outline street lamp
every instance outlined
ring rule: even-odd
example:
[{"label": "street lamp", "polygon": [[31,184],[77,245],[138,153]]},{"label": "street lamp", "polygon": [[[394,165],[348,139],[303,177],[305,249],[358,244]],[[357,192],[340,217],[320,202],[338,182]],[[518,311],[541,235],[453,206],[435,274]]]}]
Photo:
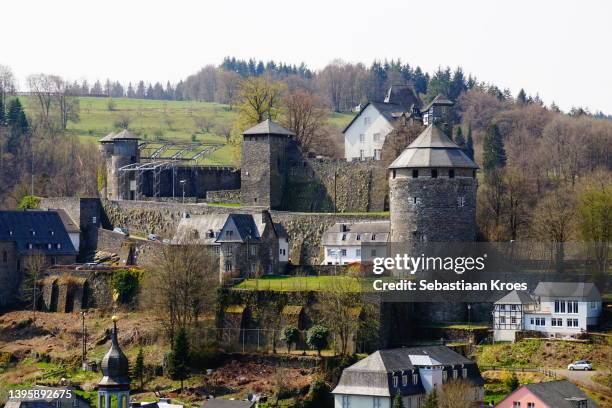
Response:
[{"label": "street lamp", "polygon": [[179,181],[182,187],[182,202],[184,205],[185,201],[185,186],[186,180],[184,179]]}]

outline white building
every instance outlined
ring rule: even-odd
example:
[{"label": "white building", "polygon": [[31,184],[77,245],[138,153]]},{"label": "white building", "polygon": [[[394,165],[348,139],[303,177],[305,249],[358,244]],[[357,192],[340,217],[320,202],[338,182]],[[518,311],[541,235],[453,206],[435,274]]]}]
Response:
[{"label": "white building", "polygon": [[346,265],[352,263],[361,263],[365,261],[371,260],[376,257],[385,257],[387,253],[387,246],[389,241],[390,231],[390,221],[373,221],[371,222],[341,223],[337,223],[324,232],[322,240],[324,255],[323,265]]},{"label": "white building", "polygon": [[394,397],[399,393],[402,397],[404,408],[420,408],[428,393],[454,379],[464,379],[473,385],[472,394],[473,402],[482,401],[484,394],[484,381],[475,362],[468,359],[445,346],[428,346],[424,347],[404,348],[377,351],[344,370],[337,387],[333,391],[335,408],[391,408]]},{"label": "white building", "polygon": [[393,130],[394,122],[406,113],[420,116],[420,101],[410,85],[393,85],[389,89],[384,102],[370,102],[366,104],[346,127],[344,131],[345,157],[347,161],[371,159],[380,161],[383,144],[388,134]]},{"label": "white building", "polygon": [[600,293],[595,285],[591,283],[565,282],[539,282],[533,294],[525,292],[513,291],[497,301],[494,305],[493,317],[494,327],[494,340],[499,341],[514,341],[517,331],[539,331],[550,337],[571,337],[586,331],[591,327],[596,325],[602,312],[602,303]]}]

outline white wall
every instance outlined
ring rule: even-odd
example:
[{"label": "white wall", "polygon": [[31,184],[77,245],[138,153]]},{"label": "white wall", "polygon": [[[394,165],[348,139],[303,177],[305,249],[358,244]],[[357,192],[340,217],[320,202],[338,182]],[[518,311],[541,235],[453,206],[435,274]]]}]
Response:
[{"label": "white wall", "polygon": [[[393,127],[375,107],[370,104],[360,114],[346,131],[344,134],[345,148],[345,157],[347,161],[360,160],[360,150],[364,150],[364,158],[374,158],[374,149],[382,149],[383,144],[386,137],[391,131]],[[374,142],[374,133],[380,133],[380,141]],[[365,134],[365,141],[360,143],[360,134]],[[370,119],[369,125],[365,124],[365,117]]]},{"label": "white wall", "polygon": [[[587,330],[587,325],[596,324],[601,311],[601,302],[598,302],[596,309],[591,309],[589,302],[578,302],[578,313],[567,313],[567,306],[565,313],[555,313],[554,301],[542,302],[540,306],[540,313],[534,312],[525,314],[524,322],[526,330],[535,330],[545,333],[574,334]],[[531,318],[544,318],[546,322],[545,326],[537,326],[531,324]],[[578,327],[568,327],[567,323],[567,319],[578,319]],[[552,326],[552,320],[553,318],[562,320],[562,326]],[[563,299],[558,299],[562,301]]]},{"label": "white wall", "polygon": [[[374,405],[374,397],[370,396],[356,395],[348,395],[350,408],[372,408]],[[380,398],[380,404],[381,408],[391,408],[391,399],[388,397],[377,397]],[[334,408],[344,408],[342,404],[343,395],[335,394],[334,397]]]},{"label": "white wall", "polygon": [[[322,265],[341,265],[348,264],[354,262],[361,262],[361,256],[358,252],[358,250],[361,250],[361,245],[349,246],[324,246],[324,252],[325,256]],[[346,249],[346,255],[341,255],[341,251]],[[336,255],[330,255],[330,250],[335,252]]]},{"label": "white wall", "polygon": [[69,237],[72,243],[75,250],[78,251],[79,251],[80,243],[80,234],[79,232],[75,232],[73,233],[69,233]]},{"label": "white wall", "polygon": [[289,251],[288,247],[288,241],[284,238],[279,238],[279,261],[282,262],[288,262]]}]

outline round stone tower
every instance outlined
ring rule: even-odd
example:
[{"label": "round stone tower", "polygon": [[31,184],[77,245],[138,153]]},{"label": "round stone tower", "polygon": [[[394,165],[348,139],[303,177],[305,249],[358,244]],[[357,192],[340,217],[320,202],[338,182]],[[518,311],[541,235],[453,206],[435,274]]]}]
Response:
[{"label": "round stone tower", "polygon": [[140,159],[138,146],[140,138],[127,130],[124,130],[119,133],[112,133],[99,140],[100,144],[100,151],[105,159],[106,169],[106,197],[111,200],[136,199],[135,172],[120,172],[121,168],[130,164],[138,163]]},{"label": "round stone tower", "polygon": [[436,124],[431,124],[409,145],[389,167],[390,212],[391,228],[391,242],[411,245],[427,242],[445,242],[474,241],[476,233],[476,196],[477,188],[476,171],[478,167]]},{"label": "round stone tower", "polygon": [[130,390],[129,367],[128,359],[120,348],[117,337],[117,317],[113,315],[113,329],[111,337],[111,347],[102,360],[101,367],[103,377],[98,386],[98,408],[128,408],[130,403]]}]

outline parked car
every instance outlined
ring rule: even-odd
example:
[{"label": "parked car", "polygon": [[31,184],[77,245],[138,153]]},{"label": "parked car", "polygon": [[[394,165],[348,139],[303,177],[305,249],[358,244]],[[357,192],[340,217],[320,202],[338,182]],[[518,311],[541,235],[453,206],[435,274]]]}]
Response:
[{"label": "parked car", "polygon": [[119,233],[128,236],[129,234],[129,232],[127,228],[119,227],[115,227],[113,230],[113,232]]},{"label": "parked car", "polygon": [[155,234],[148,234],[148,240],[153,241],[159,241],[159,236]]},{"label": "parked car", "polygon": [[572,371],[575,370],[579,370],[588,371],[593,370],[592,365],[589,361],[585,360],[578,360],[573,363],[569,364],[567,368]]}]

